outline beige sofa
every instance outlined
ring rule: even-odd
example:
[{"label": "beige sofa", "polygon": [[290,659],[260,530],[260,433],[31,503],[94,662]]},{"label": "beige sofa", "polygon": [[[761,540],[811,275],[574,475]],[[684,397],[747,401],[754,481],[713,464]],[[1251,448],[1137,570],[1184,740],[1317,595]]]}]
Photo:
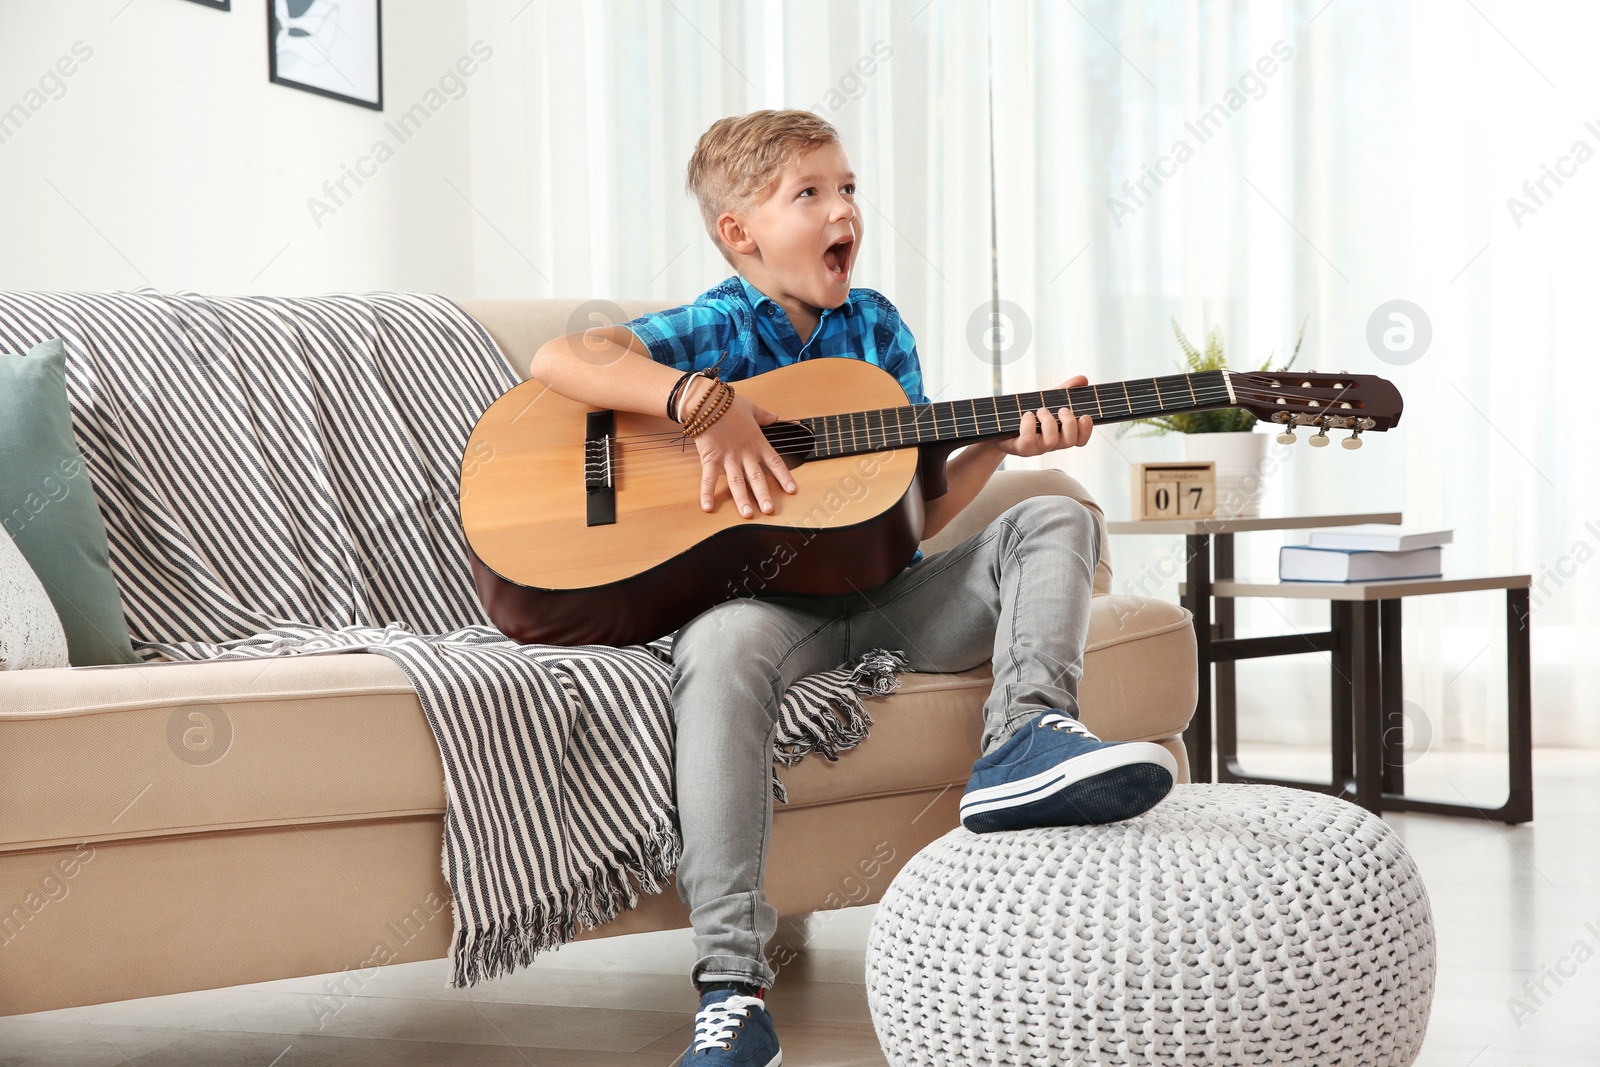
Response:
[{"label": "beige sofa", "polygon": [[[359,653],[211,663],[167,663],[0,673],[0,1014],[13,1014],[443,956],[451,933],[448,891],[441,875],[442,771],[434,739],[400,667],[385,657]],[[897,693],[868,701],[876,723],[867,740],[833,764],[815,757],[784,773],[790,801],[775,813],[768,892],[781,914],[792,915],[877,900],[895,871],[916,851],[957,824],[957,804],[976,753],[990,674],[986,667],[954,675],[903,675]],[[1109,594],[1110,566],[1101,564],[1081,697],[1085,722],[1105,738],[1160,740],[1188,771],[1180,738],[1196,702],[1195,650],[1189,614],[1173,603]],[[540,343],[589,322],[579,301],[462,300],[522,374]],[[933,553],[960,541],[1016,501],[1035,494],[1070,494],[1091,503],[1080,485],[1059,471],[999,472],[982,495],[923,549]],[[674,891],[644,898],[639,907],[586,937],[686,926],[687,913]],[[660,306],[635,302],[611,310],[631,316]]]}]

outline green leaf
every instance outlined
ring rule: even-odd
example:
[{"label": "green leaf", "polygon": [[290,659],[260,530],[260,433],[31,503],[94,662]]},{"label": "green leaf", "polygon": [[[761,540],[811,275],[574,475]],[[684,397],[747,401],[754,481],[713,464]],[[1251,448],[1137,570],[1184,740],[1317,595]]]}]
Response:
[{"label": "green leaf", "polygon": [[[1131,433],[1136,436],[1165,434],[1170,432],[1199,433],[1249,431],[1258,420],[1250,411],[1235,408],[1200,412],[1185,412],[1122,423],[1117,430],[1118,438]],[[1171,324],[1189,374],[1228,369],[1224,341],[1219,327],[1214,327],[1208,332],[1204,351],[1198,350],[1185,334],[1176,319],[1172,317]],[[1286,370],[1293,366],[1301,350],[1309,320],[1308,315],[1303,319],[1291,357],[1279,370]],[[1272,367],[1274,351],[1258,369],[1265,372]]]}]

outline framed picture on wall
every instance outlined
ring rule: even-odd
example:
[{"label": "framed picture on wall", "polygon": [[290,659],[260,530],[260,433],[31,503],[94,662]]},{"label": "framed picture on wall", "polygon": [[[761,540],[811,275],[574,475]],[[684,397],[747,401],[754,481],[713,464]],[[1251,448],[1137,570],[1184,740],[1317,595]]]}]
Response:
[{"label": "framed picture on wall", "polygon": [[220,10],[227,11],[231,11],[231,0],[192,0],[194,2]]},{"label": "framed picture on wall", "polygon": [[267,0],[268,12],[270,81],[382,111],[381,0]]}]

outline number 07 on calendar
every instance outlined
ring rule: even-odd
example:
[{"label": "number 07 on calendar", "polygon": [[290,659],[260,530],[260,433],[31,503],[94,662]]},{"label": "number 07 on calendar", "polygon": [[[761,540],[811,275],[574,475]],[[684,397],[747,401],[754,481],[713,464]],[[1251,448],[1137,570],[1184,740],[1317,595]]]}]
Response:
[{"label": "number 07 on calendar", "polygon": [[1214,461],[1194,461],[1171,463],[1145,463],[1134,466],[1133,500],[1136,520],[1146,520],[1207,518],[1214,515],[1216,503],[1216,477]]}]

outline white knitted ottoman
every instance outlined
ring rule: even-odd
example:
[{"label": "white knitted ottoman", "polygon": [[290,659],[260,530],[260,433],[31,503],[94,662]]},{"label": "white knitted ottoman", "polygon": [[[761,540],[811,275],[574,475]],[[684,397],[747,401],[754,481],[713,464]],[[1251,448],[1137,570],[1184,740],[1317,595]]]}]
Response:
[{"label": "white knitted ottoman", "polygon": [[1404,1067],[1418,1057],[1434,991],[1435,945],[1429,900],[1410,855],[1384,821],[1347,802],[1294,788],[1179,784],[1168,798],[1141,817],[1112,825],[974,834],[958,827],[914,856],[888,886],[870,931],[865,971],[870,1011],[885,1055],[892,1065],[1071,1065],[1208,1067]]}]

